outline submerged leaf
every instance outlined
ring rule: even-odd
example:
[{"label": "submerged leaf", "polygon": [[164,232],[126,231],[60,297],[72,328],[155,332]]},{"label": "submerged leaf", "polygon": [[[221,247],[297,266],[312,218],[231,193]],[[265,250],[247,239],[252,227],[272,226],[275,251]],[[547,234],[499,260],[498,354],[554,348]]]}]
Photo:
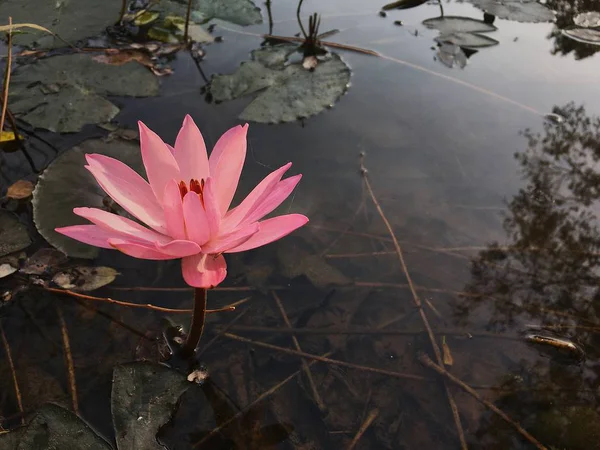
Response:
[{"label": "submerged leaf", "polygon": [[483,21],[467,17],[453,16],[443,16],[441,17],[437,17],[424,20],[422,24],[431,29],[435,29],[443,33],[453,33],[458,32],[462,33],[479,32],[488,32],[497,31],[496,27]]},{"label": "submerged leaf", "polygon": [[[138,145],[132,142],[115,139],[109,142],[105,142],[101,140],[88,140],[65,152],[53,161],[40,177],[33,194],[33,215],[35,224],[39,232],[49,243],[69,256],[93,259],[98,253],[98,249],[71,239],[56,232],[55,228],[64,226],[90,223],[73,213],[73,207],[91,207],[107,209],[105,203],[106,195],[89,171],[85,169],[86,161],[84,155],[88,153],[97,153],[119,159],[136,170],[139,174],[145,175]],[[77,185],[77,189],[72,188]]]},{"label": "submerged leaf", "polygon": [[304,69],[301,63],[285,64],[287,57],[297,49],[293,45],[279,45],[252,51],[252,60],[244,63],[232,75],[219,75],[214,77],[211,84],[211,93],[216,101],[230,100],[259,92],[257,96],[240,115],[241,119],[264,123],[290,122],[314,115],[333,105],[347,89],[350,79],[350,70],[337,54],[329,54],[311,71]]},{"label": "submerged leaf", "polygon": [[112,450],[110,445],[102,438],[86,423],[73,413],[55,404],[45,404],[36,414],[27,426],[5,434],[0,434],[0,448],[7,450],[13,450],[28,449],[32,450],[45,449],[75,449],[98,450]]},{"label": "submerged leaf", "polygon": [[[57,34],[63,39],[72,44],[84,38],[94,36],[103,32],[107,26],[111,25],[118,19],[121,4],[121,0],[107,0],[103,1],[91,0],[72,0],[68,1],[46,0],[3,0],[0,4],[0,16],[5,20],[10,16],[15,24],[21,22],[27,22],[44,27]],[[46,48],[66,47],[65,42],[41,30],[27,30],[27,32],[13,35],[13,43],[17,45],[33,46],[39,48]]]},{"label": "submerged leaf", "polygon": [[475,6],[487,13],[502,19],[512,20],[520,22],[546,22],[553,21],[555,17],[554,12],[546,6],[539,3],[535,0],[468,0]]},{"label": "submerged leaf", "polygon": [[592,11],[588,12],[581,13],[576,15],[573,19],[574,24],[580,27],[591,28],[600,27],[600,12],[596,11]]},{"label": "submerged leaf", "polygon": [[23,249],[27,247],[32,243],[28,233],[26,225],[20,222],[20,221],[16,215],[6,210],[0,210],[0,257]]},{"label": "submerged leaf", "polygon": [[[219,19],[243,26],[258,24],[262,23],[262,16],[259,8],[250,0],[192,0],[192,5],[191,20],[196,23],[204,23],[214,19]],[[183,2],[174,0],[162,0],[157,6],[158,9],[167,14],[171,14],[183,17],[186,15],[187,1]]]},{"label": "submerged leaf", "polygon": [[24,199],[30,197],[33,191],[34,187],[33,183],[29,181],[25,180],[19,180],[10,186],[7,191],[6,197],[17,200]]},{"label": "submerged leaf", "polygon": [[593,45],[600,45],[600,30],[591,29],[587,28],[576,28],[572,29],[562,30],[562,34],[567,37],[578,42]]},{"label": "submerged leaf", "polygon": [[147,362],[134,362],[115,367],[113,375],[112,395],[111,399],[113,420],[118,450],[164,450],[164,447],[157,442],[156,435],[158,431],[171,417],[175,410],[178,399],[192,384],[186,380],[186,377],[178,372],[163,365]]},{"label": "submerged leaf", "polygon": [[55,274],[51,281],[63,289],[78,291],[92,291],[108,284],[112,283],[118,274],[116,270],[112,268],[103,266],[95,267],[77,266]]},{"label": "submerged leaf", "polygon": [[435,38],[436,42],[443,43],[448,43],[465,48],[472,49],[494,46],[498,44],[499,42],[487,36],[475,33],[450,33],[448,34],[442,34]]},{"label": "submerged leaf", "polygon": [[55,268],[66,261],[67,259],[65,254],[53,248],[42,248],[29,257],[25,262],[23,266],[20,270],[21,273],[32,275],[40,275]]},{"label": "submerged leaf", "polygon": [[101,96],[106,95],[137,96],[152,96],[158,94],[158,81],[154,75],[141,65],[134,61],[118,66],[100,63],[88,54],[72,54],[50,57],[16,69],[11,79],[10,99],[12,111],[33,126],[57,132],[77,132],[86,124],[98,123],[110,121],[120,110],[109,101]]}]

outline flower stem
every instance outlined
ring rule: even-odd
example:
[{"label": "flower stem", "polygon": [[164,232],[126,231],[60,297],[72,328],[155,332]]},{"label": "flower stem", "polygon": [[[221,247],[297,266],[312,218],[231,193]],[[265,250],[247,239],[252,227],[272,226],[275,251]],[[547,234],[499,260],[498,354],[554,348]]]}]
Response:
[{"label": "flower stem", "polygon": [[205,321],[207,300],[207,289],[203,288],[194,288],[194,302],[192,319],[188,335],[186,341],[181,348],[180,355],[184,358],[190,358],[194,353],[203,333]]}]

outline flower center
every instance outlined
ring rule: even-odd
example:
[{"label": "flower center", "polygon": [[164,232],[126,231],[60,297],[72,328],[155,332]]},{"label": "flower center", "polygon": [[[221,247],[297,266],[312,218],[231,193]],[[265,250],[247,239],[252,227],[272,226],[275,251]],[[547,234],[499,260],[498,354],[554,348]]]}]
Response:
[{"label": "flower center", "polygon": [[204,178],[199,181],[196,179],[191,179],[188,186],[185,181],[179,181],[179,187],[182,199],[189,192],[195,192],[199,197],[203,207],[204,207],[204,197],[203,192],[205,184]]}]

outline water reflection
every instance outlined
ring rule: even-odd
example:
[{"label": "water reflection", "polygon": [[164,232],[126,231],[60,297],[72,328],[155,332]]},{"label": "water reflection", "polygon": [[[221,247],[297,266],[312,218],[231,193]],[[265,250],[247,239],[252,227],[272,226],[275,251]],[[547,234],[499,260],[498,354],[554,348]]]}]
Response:
[{"label": "water reflection", "polygon": [[[523,332],[535,325],[536,333],[566,338],[582,345],[588,356],[587,364],[562,359],[548,346],[547,359],[526,360],[513,357],[502,389],[509,390],[495,403],[534,434],[557,448],[583,449],[598,441],[600,418],[595,408],[598,403],[597,389],[600,383],[597,364],[600,303],[599,277],[600,237],[597,216],[600,194],[600,118],[588,116],[584,107],[571,103],[563,107],[555,107],[553,112],[565,120],[558,123],[547,121],[541,134],[524,131],[529,147],[515,155],[527,184],[510,201],[504,227],[510,241],[508,246],[492,244],[472,262],[472,280],[465,289],[472,296],[462,301],[455,311],[459,320],[474,319],[477,307],[488,307],[490,311],[487,327],[496,330],[516,329]],[[480,423],[478,434],[486,448],[515,448],[504,425],[490,417]]]},{"label": "water reflection", "polygon": [[576,41],[562,34],[562,30],[573,26],[573,18],[581,13],[593,11],[600,12],[600,3],[593,0],[547,0],[547,6],[556,12],[556,18],[555,27],[548,38],[554,40],[554,47],[551,52],[555,55],[566,55],[573,53],[575,59],[579,60],[587,58],[593,55],[600,50],[600,46],[597,46]]}]

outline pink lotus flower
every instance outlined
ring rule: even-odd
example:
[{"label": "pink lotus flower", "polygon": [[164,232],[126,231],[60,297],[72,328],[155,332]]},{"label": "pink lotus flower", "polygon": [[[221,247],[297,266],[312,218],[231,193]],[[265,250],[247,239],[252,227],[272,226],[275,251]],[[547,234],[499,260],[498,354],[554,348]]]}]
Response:
[{"label": "pink lotus flower", "polygon": [[57,228],[56,231],[79,241],[98,247],[118,250],[133,257],[152,260],[165,260],[182,258],[182,271],[184,279],[189,285],[200,288],[209,288],[218,285],[226,277],[226,263],[222,254],[238,252],[262,246],[285,236],[309,221],[305,216],[298,214],[283,215],[259,221],[276,208],[287,198],[300,180],[301,174],[280,180],[292,164],[287,164],[265,177],[237,207],[229,209],[239,181],[246,154],[247,125],[234,127],[223,134],[216,144],[209,159],[202,135],[188,114],[177,137],[174,148],[163,142],[161,138],[139,121],[142,156],[149,182],[121,161],[99,154],[87,154],[88,169],[105,192],[128,212],[148,227],[127,218],[94,208],[75,208],[74,213],[91,221],[93,225],[79,225]]}]

